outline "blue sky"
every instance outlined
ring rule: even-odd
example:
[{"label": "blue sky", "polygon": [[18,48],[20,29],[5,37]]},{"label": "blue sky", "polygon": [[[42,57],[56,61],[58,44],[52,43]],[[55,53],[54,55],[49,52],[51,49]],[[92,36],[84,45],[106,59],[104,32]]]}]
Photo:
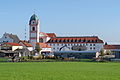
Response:
[{"label": "blue sky", "polygon": [[29,28],[28,23],[30,16],[35,12],[38,16],[39,17],[41,22],[40,26],[40,31],[45,32],[53,32],[61,36],[94,36],[92,35],[98,36],[106,42],[113,43],[120,43],[120,36],[119,38],[120,30],[120,0],[0,0],[0,29],[1,27],[0,33],[0,37],[6,32],[16,34],[18,35],[20,39],[24,39],[25,27],[28,29]]}]

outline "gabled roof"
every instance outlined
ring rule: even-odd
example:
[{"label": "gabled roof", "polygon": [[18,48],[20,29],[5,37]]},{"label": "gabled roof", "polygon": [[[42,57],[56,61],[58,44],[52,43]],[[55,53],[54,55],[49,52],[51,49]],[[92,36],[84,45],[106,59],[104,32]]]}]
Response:
[{"label": "gabled roof", "polygon": [[23,43],[24,46],[29,47],[33,47],[31,44],[26,41],[21,41],[19,42]]},{"label": "gabled roof", "polygon": [[13,43],[7,42],[9,43],[3,43],[6,44],[13,46],[21,46],[21,45],[17,43]]},{"label": "gabled roof", "polygon": [[21,48],[23,49],[17,49],[14,51],[23,52],[28,52],[30,51],[26,48]]},{"label": "gabled roof", "polygon": [[120,49],[120,45],[104,45],[104,49]]},{"label": "gabled roof", "polygon": [[41,48],[52,48],[50,46],[45,43],[36,43],[39,44]]},{"label": "gabled roof", "polygon": [[49,37],[54,38],[52,37],[56,37],[56,34],[54,33],[46,33],[48,36]]},{"label": "gabled roof", "polygon": [[40,35],[40,37],[44,37],[49,35],[45,34],[47,33],[41,32],[39,34],[45,35],[43,36]]},{"label": "gabled roof", "polygon": [[18,43],[20,40],[17,35],[10,34],[8,33],[3,34],[6,35],[13,39],[14,44],[15,43]]}]

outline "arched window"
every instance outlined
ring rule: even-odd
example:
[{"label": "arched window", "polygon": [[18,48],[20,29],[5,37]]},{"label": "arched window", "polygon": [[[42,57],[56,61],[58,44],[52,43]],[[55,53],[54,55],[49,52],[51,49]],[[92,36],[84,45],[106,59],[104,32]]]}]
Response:
[{"label": "arched window", "polygon": [[35,27],[32,27],[32,31],[35,31]]}]

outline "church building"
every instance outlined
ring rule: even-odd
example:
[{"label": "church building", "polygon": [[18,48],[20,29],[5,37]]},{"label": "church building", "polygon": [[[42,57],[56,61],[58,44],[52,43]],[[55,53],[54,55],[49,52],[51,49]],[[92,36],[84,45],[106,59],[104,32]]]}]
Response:
[{"label": "church building", "polygon": [[33,14],[30,19],[29,24],[29,40],[32,45],[35,46],[35,43],[43,43],[49,46],[50,48],[51,46],[52,51],[64,51],[62,50],[66,51],[64,50],[71,51],[100,51],[104,44],[103,40],[99,39],[98,36],[64,36],[62,37],[58,36],[57,37],[55,33],[48,33],[40,32],[40,21],[38,17],[36,16],[38,15]]}]

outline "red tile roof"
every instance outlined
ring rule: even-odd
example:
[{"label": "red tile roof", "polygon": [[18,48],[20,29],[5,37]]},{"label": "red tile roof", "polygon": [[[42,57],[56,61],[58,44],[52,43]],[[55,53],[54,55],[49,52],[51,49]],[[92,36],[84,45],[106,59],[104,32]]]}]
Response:
[{"label": "red tile roof", "polygon": [[92,36],[88,37],[60,37],[52,38],[46,43],[102,43],[104,42],[97,37],[95,36],[90,37]]},{"label": "red tile roof", "polygon": [[21,45],[17,43],[13,43],[7,42],[9,43],[4,43],[12,46],[21,46]]},{"label": "red tile roof", "polygon": [[120,45],[104,45],[104,49],[120,49]]},{"label": "red tile roof", "polygon": [[41,48],[52,48],[50,46],[45,43],[36,43],[39,44]]},{"label": "red tile roof", "polygon": [[45,33],[50,37],[56,37],[56,34],[54,33]]},{"label": "red tile roof", "polygon": [[29,47],[33,47],[31,44],[26,41],[19,41],[22,42],[24,46]]},{"label": "red tile roof", "polygon": [[45,35],[43,36],[48,36],[46,33],[42,32],[38,33],[41,34]]}]

